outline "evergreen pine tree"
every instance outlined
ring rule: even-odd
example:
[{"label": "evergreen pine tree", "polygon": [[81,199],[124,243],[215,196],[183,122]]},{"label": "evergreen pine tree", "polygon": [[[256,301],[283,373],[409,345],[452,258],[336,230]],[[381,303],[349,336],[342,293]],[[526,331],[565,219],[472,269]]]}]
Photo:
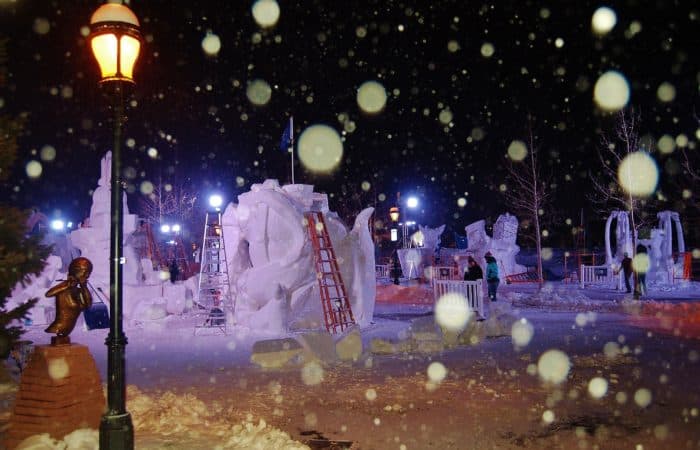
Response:
[{"label": "evergreen pine tree", "polygon": [[[0,359],[6,359],[13,345],[24,331],[20,321],[26,317],[28,312],[38,299],[32,299],[21,305],[8,309],[7,302],[13,287],[19,282],[24,286],[31,281],[30,275],[39,275],[45,266],[45,261],[50,252],[50,247],[41,245],[42,235],[26,235],[27,213],[0,202]],[[0,114],[0,183],[6,183],[9,177],[9,170],[17,157],[17,141],[23,127],[23,120]],[[4,67],[5,57],[4,41],[0,41],[0,88],[4,83],[6,71]]]}]

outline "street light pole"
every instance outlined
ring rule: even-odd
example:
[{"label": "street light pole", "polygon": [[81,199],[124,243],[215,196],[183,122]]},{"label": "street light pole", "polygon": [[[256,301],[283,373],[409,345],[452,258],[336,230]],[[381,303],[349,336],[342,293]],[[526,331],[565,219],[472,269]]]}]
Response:
[{"label": "street light pole", "polygon": [[99,442],[100,449],[132,450],[134,446],[134,433],[132,419],[126,408],[125,357],[125,347],[128,342],[123,329],[122,269],[123,259],[123,194],[121,176],[121,153],[122,127],[124,119],[124,88],[127,83],[133,83],[133,68],[140,52],[141,38],[138,19],[129,8],[119,3],[109,3],[101,6],[94,12],[90,20],[90,46],[99,65],[101,74],[100,83],[109,84],[114,94],[114,138],[112,158],[110,187],[111,191],[110,252],[110,331],[105,343],[108,349],[107,384],[107,409],[101,419]]}]

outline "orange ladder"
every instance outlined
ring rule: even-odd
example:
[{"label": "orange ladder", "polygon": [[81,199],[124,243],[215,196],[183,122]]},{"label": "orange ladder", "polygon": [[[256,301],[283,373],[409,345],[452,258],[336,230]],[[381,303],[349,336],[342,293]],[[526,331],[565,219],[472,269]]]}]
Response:
[{"label": "orange ladder", "polygon": [[339,327],[341,332],[355,324],[354,318],[332,244],[327,229],[323,215],[320,211],[310,211],[305,214],[310,239],[313,247],[316,273],[319,285],[326,329],[331,333],[335,334]]}]

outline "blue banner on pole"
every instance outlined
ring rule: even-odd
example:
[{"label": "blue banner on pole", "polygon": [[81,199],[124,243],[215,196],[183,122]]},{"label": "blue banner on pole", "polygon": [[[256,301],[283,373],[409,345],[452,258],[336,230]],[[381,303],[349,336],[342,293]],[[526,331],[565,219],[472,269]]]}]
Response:
[{"label": "blue banner on pole", "polygon": [[293,133],[291,119],[287,125],[286,125],[281,139],[280,146],[280,150],[286,153],[291,145]]}]

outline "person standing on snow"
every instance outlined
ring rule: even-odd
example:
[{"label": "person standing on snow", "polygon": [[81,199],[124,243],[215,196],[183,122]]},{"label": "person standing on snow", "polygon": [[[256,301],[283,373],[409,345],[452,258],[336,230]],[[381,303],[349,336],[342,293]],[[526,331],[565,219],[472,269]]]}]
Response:
[{"label": "person standing on snow", "polygon": [[621,262],[621,266],[618,270],[613,273],[617,275],[622,269],[627,293],[631,293],[632,292],[630,283],[629,279],[632,274],[632,260],[627,252],[625,252],[623,260]]},{"label": "person standing on snow", "polygon": [[483,272],[481,268],[473,257],[469,255],[468,260],[468,268],[464,275],[464,281],[474,281],[483,279]]},{"label": "person standing on snow", "polygon": [[488,288],[488,295],[491,301],[493,302],[497,301],[496,294],[498,286],[500,282],[499,275],[499,271],[496,260],[490,252],[485,253],[485,259],[487,264],[486,269],[486,276]]}]

